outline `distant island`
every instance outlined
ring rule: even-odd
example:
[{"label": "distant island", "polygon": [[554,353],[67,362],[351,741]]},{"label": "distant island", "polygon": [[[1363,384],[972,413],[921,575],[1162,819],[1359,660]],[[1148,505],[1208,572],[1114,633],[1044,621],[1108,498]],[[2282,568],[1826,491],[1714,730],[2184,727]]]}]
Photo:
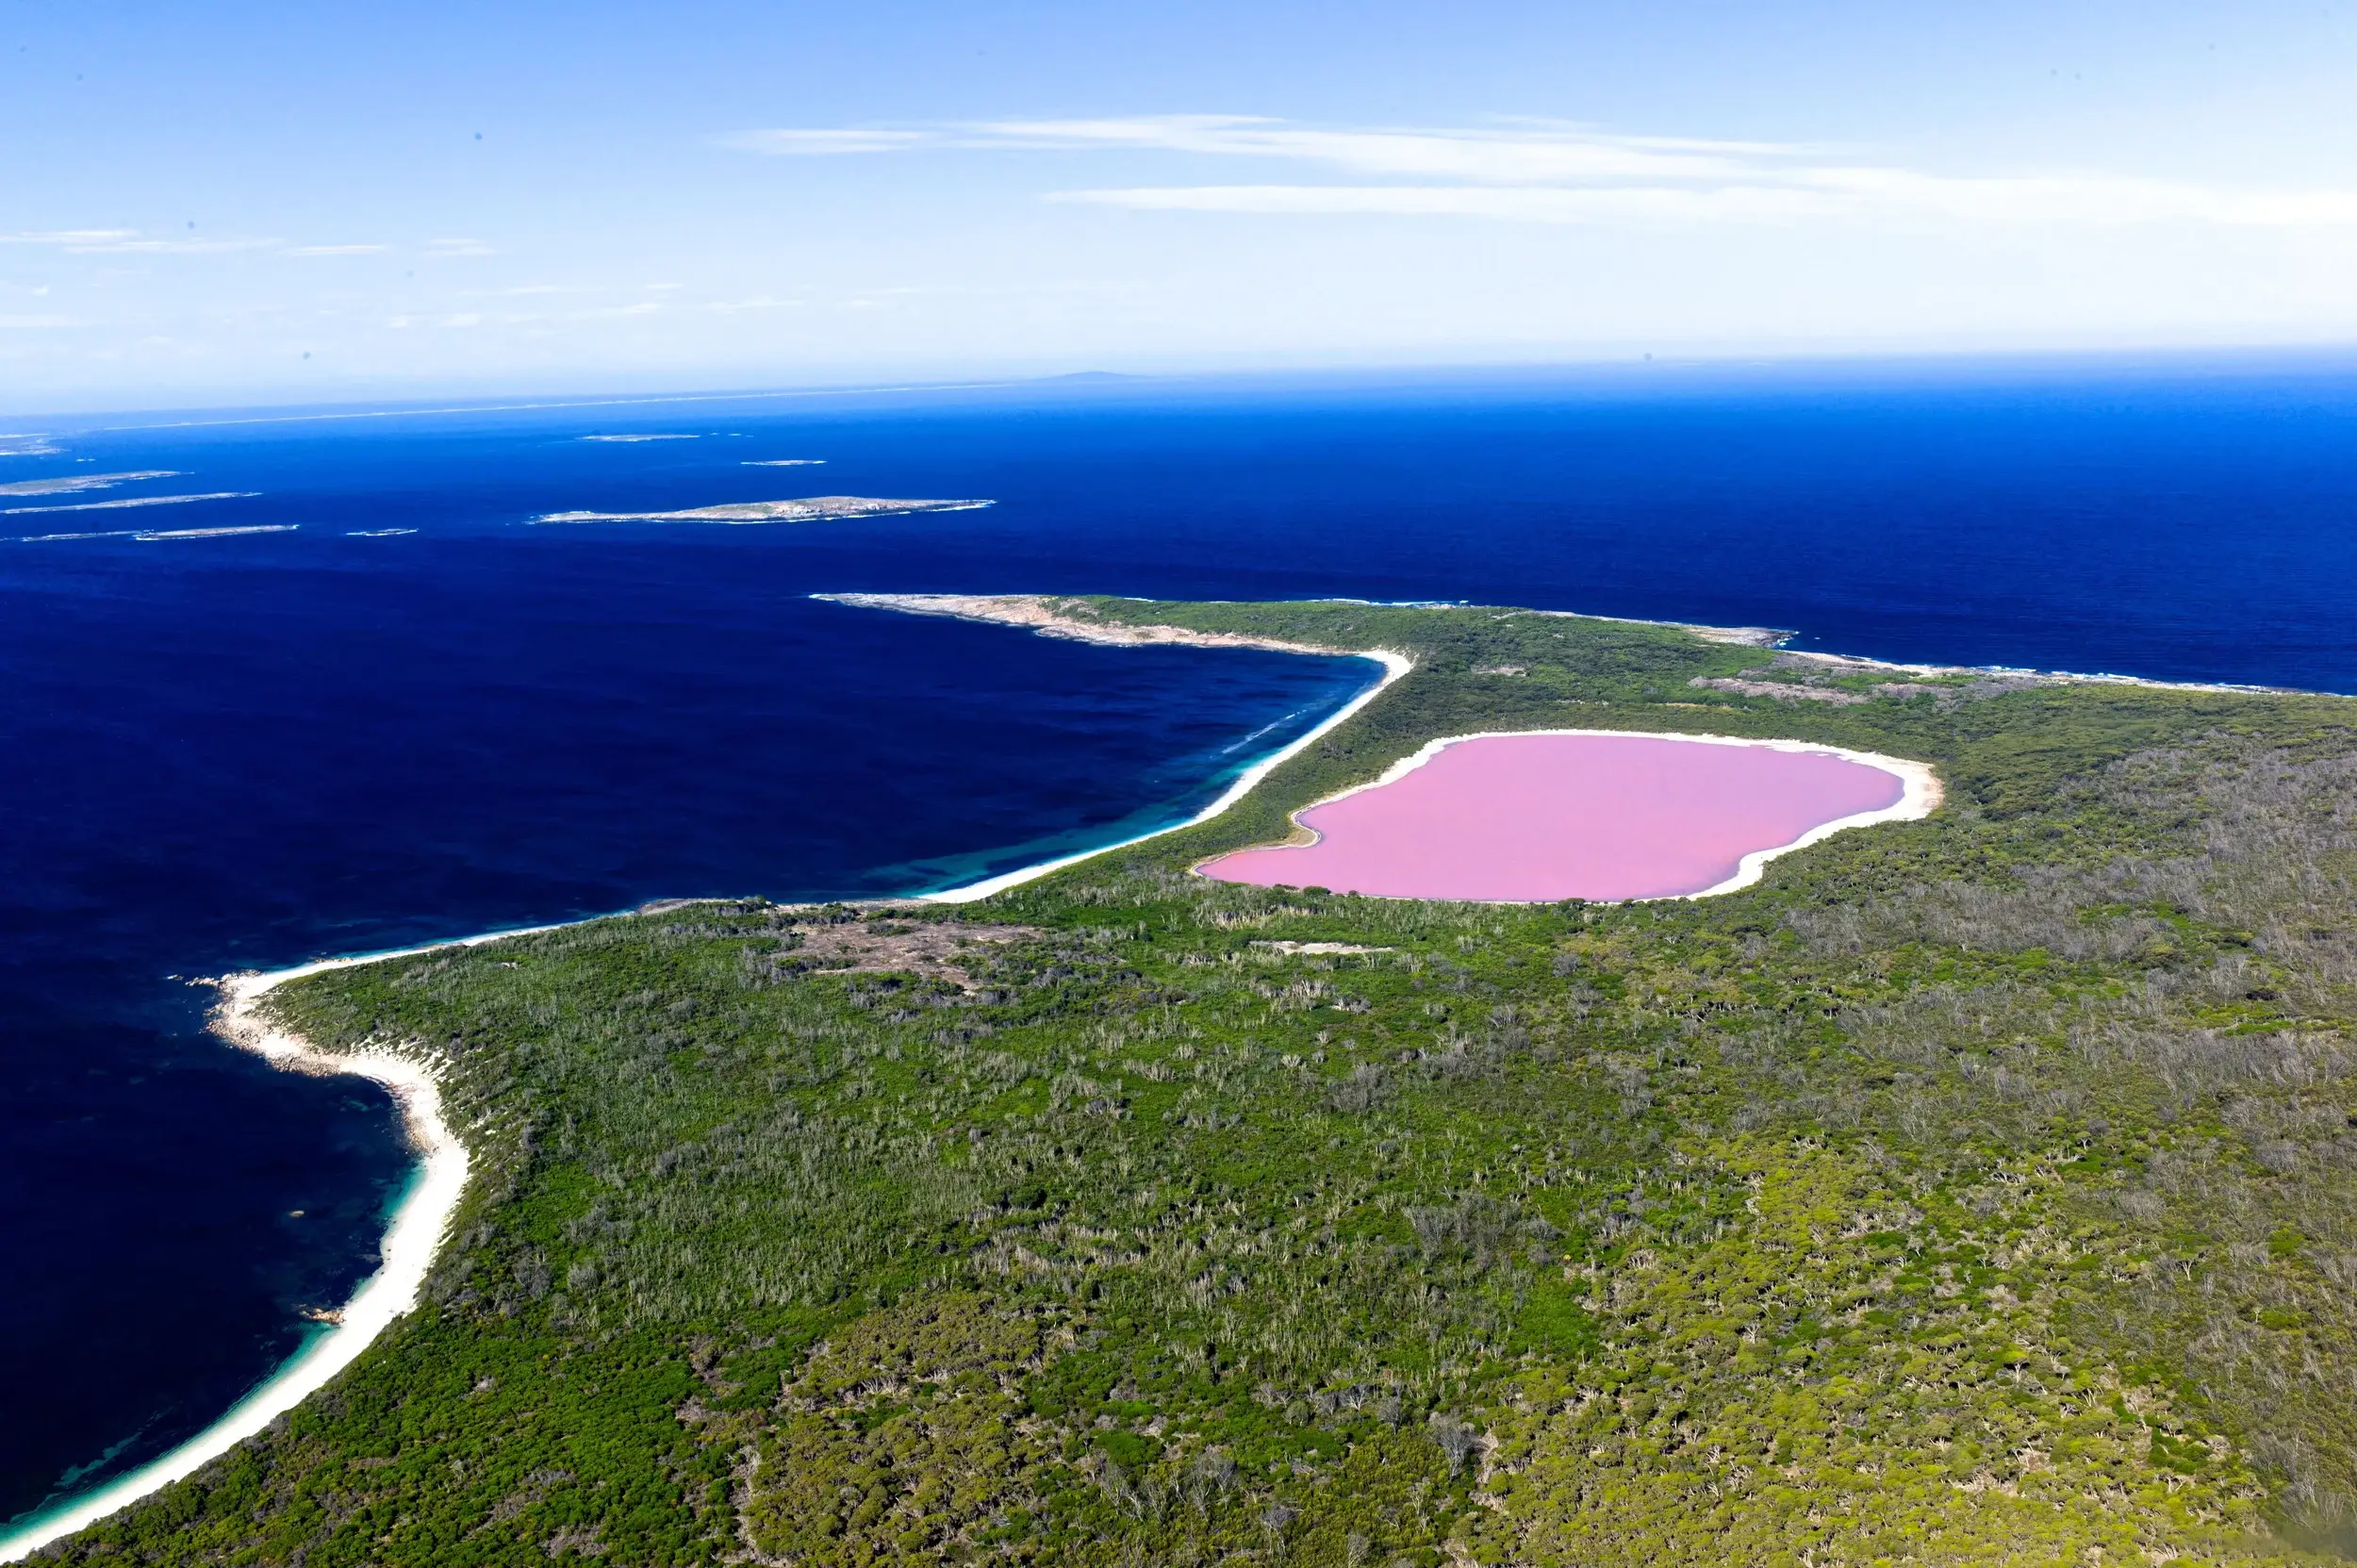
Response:
[{"label": "distant island", "polygon": [[841,496],[825,496],[800,499],[727,503],[685,510],[628,512],[572,511],[545,514],[532,520],[541,523],[578,523],[606,521],[706,522],[734,524],[804,521],[976,509],[994,504],[988,500],[914,500]]},{"label": "distant island", "polygon": [[[1273,648],[1379,660],[1385,677],[1217,813],[1037,874],[864,905],[691,900],[548,930],[226,982],[223,1028],[282,1059],[404,1081],[428,1166],[386,1276],[331,1337],[415,1284],[418,1301],[300,1404],[260,1409],[102,1504],[121,1510],[47,1549],[72,1564],[371,1563],[1252,1565],[1258,1568],[2323,1562],[2357,1533],[2357,700],[1809,657],[1716,632],[1494,606],[1176,602],[1094,597],[842,596],[844,609],[954,615],[1109,644]],[[1828,833],[1701,898],[1450,901],[1218,880],[1196,868],[1291,839],[1317,807],[1425,777],[1471,738],[1553,732],[1699,740],[1890,764]]]},{"label": "distant island", "polygon": [[257,492],[208,492],[210,493],[125,498],[105,501],[30,506],[0,507],[0,516],[9,516],[124,510],[225,500],[253,498]]},{"label": "distant island", "polygon": [[55,477],[43,479],[0,483],[0,496],[38,496],[104,489],[123,484],[180,476],[178,470],[152,470]]}]

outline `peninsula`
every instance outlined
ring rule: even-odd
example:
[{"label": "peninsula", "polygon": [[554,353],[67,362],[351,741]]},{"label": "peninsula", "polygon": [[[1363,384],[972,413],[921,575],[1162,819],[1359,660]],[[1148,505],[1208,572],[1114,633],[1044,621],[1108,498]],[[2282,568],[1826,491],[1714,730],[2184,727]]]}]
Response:
[{"label": "peninsula", "polygon": [[647,512],[572,511],[545,514],[532,520],[543,523],[580,523],[608,521],[701,522],[733,524],[806,521],[976,509],[992,505],[988,500],[910,500],[843,496],[824,496],[799,499],[730,503],[675,511]]},{"label": "peninsula", "polygon": [[[312,1395],[186,1475],[49,1548],[58,1562],[387,1564],[1415,1564],[2317,1563],[2348,1547],[2357,1501],[2357,700],[1814,660],[1684,628],[1494,607],[841,596],[847,610],[959,614],[1102,644],[1285,648],[1380,658],[1389,678],[1214,814],[950,904],[706,900],[232,986],[228,1024],[282,1053],[429,1074],[466,1179],[416,1302]],[[1775,755],[1882,759],[1876,780],[1836,771],[1833,807],[1884,818],[1825,834],[1706,898],[1447,901],[1217,880],[1195,867],[1285,843],[1319,802],[1359,800],[1431,747],[1543,733],[1783,744]]]}]

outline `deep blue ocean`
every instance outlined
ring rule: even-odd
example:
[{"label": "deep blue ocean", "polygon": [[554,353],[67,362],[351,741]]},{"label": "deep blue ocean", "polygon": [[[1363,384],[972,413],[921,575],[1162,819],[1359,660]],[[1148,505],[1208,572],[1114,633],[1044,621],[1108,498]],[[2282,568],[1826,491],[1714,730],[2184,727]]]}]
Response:
[{"label": "deep blue ocean", "polygon": [[[201,977],[703,894],[864,896],[941,887],[1174,820],[1366,684],[1364,662],[1199,650],[1112,650],[812,602],[829,590],[1105,591],[1160,596],[1457,599],[1795,630],[1801,646],[1887,656],[2357,690],[2357,371],[2330,365],[2188,359],[1202,382],[1072,382],[994,388],[313,417],[196,415],[0,421],[0,483],[166,470],[102,491],[0,495],[0,1512],[2,1520],[155,1456],[202,1427],[295,1348],[305,1307],[338,1304],[372,1264],[381,1216],[406,1166],[387,1098],[365,1083],[283,1076],[204,1035]],[[990,509],[802,525],[531,524],[544,511],[665,509],[822,494],[992,500]],[[215,491],[236,497],[137,508],[21,510]],[[291,531],[156,539],[122,532],[289,526]]]}]

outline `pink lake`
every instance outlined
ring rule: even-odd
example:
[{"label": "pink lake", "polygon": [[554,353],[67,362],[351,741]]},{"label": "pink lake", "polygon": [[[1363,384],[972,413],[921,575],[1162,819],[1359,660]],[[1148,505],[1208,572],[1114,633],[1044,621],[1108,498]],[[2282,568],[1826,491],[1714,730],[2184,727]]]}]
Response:
[{"label": "pink lake", "polygon": [[1828,752],[1625,734],[1535,734],[1483,736],[1451,742],[1401,776],[1305,810],[1296,819],[1321,835],[1312,846],[1245,849],[1202,865],[1208,877],[1260,885],[1314,886],[1382,897],[1504,901],[1616,900],[1689,895],[1735,880],[1750,853],[1784,849],[1829,822],[1902,806],[1907,784],[1896,771]]}]

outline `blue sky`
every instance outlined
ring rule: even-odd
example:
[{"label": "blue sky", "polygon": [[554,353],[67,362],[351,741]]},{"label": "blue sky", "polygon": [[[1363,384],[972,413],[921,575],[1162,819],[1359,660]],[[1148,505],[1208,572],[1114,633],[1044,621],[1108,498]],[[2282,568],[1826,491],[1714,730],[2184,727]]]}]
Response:
[{"label": "blue sky", "polygon": [[2357,325],[2357,4],[293,4],[0,1],[0,405],[29,408],[469,391],[573,391],[1026,373],[1978,349],[2349,342]]}]

